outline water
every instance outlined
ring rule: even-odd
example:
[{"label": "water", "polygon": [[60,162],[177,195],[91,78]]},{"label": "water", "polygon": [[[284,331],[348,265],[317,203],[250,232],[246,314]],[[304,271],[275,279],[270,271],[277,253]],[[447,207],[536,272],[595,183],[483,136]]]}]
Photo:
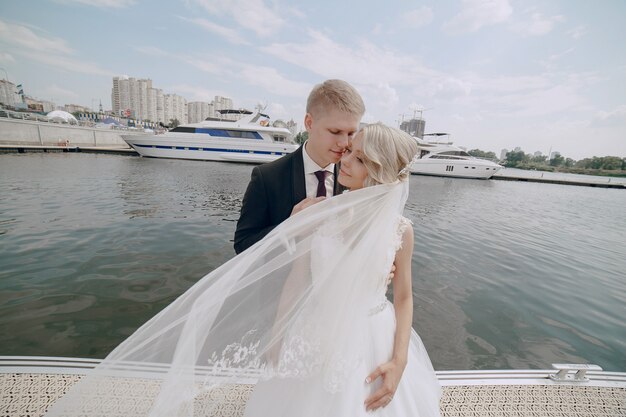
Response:
[{"label": "water", "polygon": [[[142,324],[206,274],[234,255],[232,240],[240,204],[252,167],[247,165],[82,154],[0,155],[0,355],[34,355],[102,358]],[[548,368],[555,362],[594,363],[613,371],[626,371],[626,274],[626,191],[534,183],[451,179],[411,176],[411,195],[405,213],[416,225],[413,271],[415,302],[414,327],[422,337],[436,369]]]}]

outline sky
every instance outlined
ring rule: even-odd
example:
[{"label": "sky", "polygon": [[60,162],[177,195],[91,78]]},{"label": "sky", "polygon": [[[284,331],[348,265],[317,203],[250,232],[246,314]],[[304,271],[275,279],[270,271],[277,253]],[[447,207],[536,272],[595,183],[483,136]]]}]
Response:
[{"label": "sky", "polygon": [[626,0],[587,1],[583,0],[502,0],[380,1],[194,0],[147,1],[143,0],[0,0],[0,76],[23,86],[25,93],[38,99],[96,107],[101,101],[105,109],[111,109],[112,77],[121,75],[152,79],[153,87],[185,97],[189,101],[212,101],[215,94],[232,98],[236,107],[253,108],[261,102],[273,119],[295,120],[301,129],[307,95],[314,85],[330,78],[341,78],[354,85],[364,98],[367,110],[363,122],[381,121],[397,127],[400,120],[423,114],[427,132],[447,132],[456,145],[496,152],[519,147],[527,153],[556,151],[574,159],[612,155],[626,158]]}]

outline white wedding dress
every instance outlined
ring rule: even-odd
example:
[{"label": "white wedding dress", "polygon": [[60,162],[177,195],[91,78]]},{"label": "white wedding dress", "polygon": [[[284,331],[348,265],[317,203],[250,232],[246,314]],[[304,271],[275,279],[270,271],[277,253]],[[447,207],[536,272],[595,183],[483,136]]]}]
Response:
[{"label": "white wedding dress", "polygon": [[[367,336],[362,345],[364,355],[341,377],[346,379],[340,388],[330,384],[320,376],[300,378],[296,377],[280,377],[258,382],[247,404],[244,417],[289,416],[309,417],[328,416],[344,417],[373,416],[395,416],[434,417],[440,415],[439,407],[440,387],[424,345],[415,331],[411,330],[407,365],[393,399],[388,405],[373,412],[367,412],[364,403],[369,396],[380,387],[381,378],[370,384],[365,384],[365,378],[380,365],[390,360],[393,352],[396,321],[394,307],[386,298],[387,273],[382,270],[377,290],[367,312]],[[328,241],[319,246],[325,250],[312,256],[312,274],[314,278],[319,275],[324,275],[325,262],[336,248]],[[405,228],[411,226],[411,221],[400,215],[395,240],[390,251],[379,256],[387,256],[386,264],[390,270],[396,251],[400,249]],[[299,328],[311,331],[311,327],[299,322]],[[304,337],[312,338],[310,334]]]},{"label": "white wedding dress", "polygon": [[[110,416],[191,417],[225,415],[232,387],[257,385],[246,406],[246,416],[279,417],[311,416],[320,417],[352,417],[366,415],[364,401],[378,386],[379,381],[367,386],[364,380],[375,368],[389,360],[392,354],[395,328],[394,308],[385,299],[387,277],[407,221],[400,219],[408,196],[408,181],[397,182],[345,193],[312,206],[284,221],[259,242],[207,275],[135,332],[48,410],[47,416]],[[425,417],[439,416],[440,389],[427,354],[418,336],[412,332],[408,360],[401,382],[390,404],[376,411],[377,415]],[[120,402],[120,392],[128,398]]]}]

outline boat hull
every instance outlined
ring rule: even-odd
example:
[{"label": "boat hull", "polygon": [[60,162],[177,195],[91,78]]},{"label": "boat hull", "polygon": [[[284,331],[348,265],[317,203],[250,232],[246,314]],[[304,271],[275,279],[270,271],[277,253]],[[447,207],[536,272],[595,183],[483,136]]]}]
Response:
[{"label": "boat hull", "polygon": [[482,160],[455,160],[433,159],[421,159],[414,162],[411,166],[410,170],[412,174],[448,177],[480,179],[489,179],[498,171],[503,167],[490,161]]},{"label": "boat hull", "polygon": [[296,150],[298,145],[286,143],[268,143],[264,141],[254,140],[192,140],[182,137],[177,137],[166,135],[147,135],[143,136],[121,136],[125,141],[142,156],[146,157],[229,162],[260,164],[270,162]]}]

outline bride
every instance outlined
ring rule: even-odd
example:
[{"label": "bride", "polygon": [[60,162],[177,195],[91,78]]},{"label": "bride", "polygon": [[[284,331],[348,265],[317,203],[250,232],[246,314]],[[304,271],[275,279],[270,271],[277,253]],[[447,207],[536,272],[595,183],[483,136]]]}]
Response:
[{"label": "bride", "polygon": [[[128,338],[49,410],[51,416],[98,415],[202,416],[233,415],[232,397],[240,398],[241,387],[255,385],[247,403],[244,416],[366,416],[439,416],[440,388],[424,346],[412,327],[411,257],[413,249],[413,230],[409,220],[401,216],[408,194],[409,164],[418,151],[416,141],[406,134],[378,123],[364,127],[355,137],[342,158],[338,181],[351,191],[320,202],[287,219],[256,244],[207,275]],[[393,305],[386,298],[388,272],[394,262],[396,269],[393,281]]]}]

